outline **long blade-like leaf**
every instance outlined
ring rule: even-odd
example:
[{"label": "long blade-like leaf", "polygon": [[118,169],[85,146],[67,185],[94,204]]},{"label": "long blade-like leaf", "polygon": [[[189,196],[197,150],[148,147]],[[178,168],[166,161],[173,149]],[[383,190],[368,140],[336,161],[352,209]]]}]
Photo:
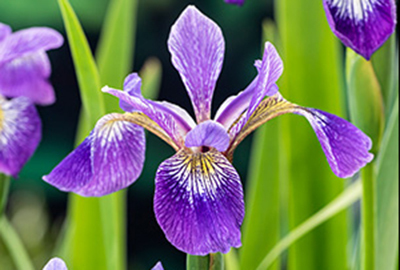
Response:
[{"label": "long blade-like leaf", "polygon": [[[341,95],[343,83],[341,69],[341,53],[339,43],[330,30],[321,1],[306,1],[276,0],[276,16],[282,42],[284,66],[284,86],[280,90],[285,98],[295,103],[324,110],[339,115],[344,112]],[[329,167],[319,144],[312,130],[304,120],[293,116],[283,119],[283,135],[281,139],[288,148],[289,178],[289,227],[294,228],[331,200],[344,189],[344,181],[334,176]],[[347,221],[345,212],[334,218],[303,238],[290,248],[288,256],[289,260],[288,269],[295,270],[339,270],[346,269]]]},{"label": "long blade-like leaf", "polygon": [[377,231],[376,252],[376,265],[375,269],[380,269],[391,270],[398,269],[399,239],[399,140],[398,97],[394,104],[392,112],[390,116],[384,136],[382,140],[381,148],[376,161],[377,175],[376,173],[377,183]]},{"label": "long blade-like leaf", "polygon": [[[114,87],[121,88],[125,78],[131,70],[133,65],[134,45],[134,41],[136,30],[137,4],[137,0],[113,0],[110,3],[103,27],[96,55],[98,65],[102,84],[104,84]],[[107,113],[120,111],[118,99],[110,95],[105,95],[105,104]]]},{"label": "long blade-like leaf", "polygon": [[90,123],[90,127],[88,127],[88,133],[99,118],[104,115],[104,103],[102,97],[100,78],[93,56],[83,30],[75,13],[71,6],[67,0],[60,0],[58,1],[66,30],[71,51],[78,80],[82,102],[82,106],[88,116],[88,123]]},{"label": "long blade-like leaf", "polygon": [[[332,201],[322,209],[309,218],[294,229],[290,231],[290,233],[282,239],[279,242],[267,255],[260,264],[257,268],[257,270],[263,270],[268,269],[275,260],[288,248],[298,240],[303,237],[308,233],[323,223],[339,213],[351,205],[355,202],[361,197],[362,191],[361,181],[357,181],[357,182],[351,185]],[[330,262],[333,264],[335,262]]]},{"label": "long blade-like leaf", "polygon": [[[75,269],[107,269],[107,262],[108,258],[105,252],[105,241],[103,238],[103,227],[99,226],[102,221],[99,199],[95,198],[84,198],[71,193],[68,211],[68,218],[67,229],[64,240],[61,257],[67,260],[69,267]],[[101,87],[99,74],[87,40],[78,19],[71,6],[67,0],[59,0],[59,4],[66,29],[80,89],[82,104],[81,122],[76,140],[78,142],[82,141],[83,137],[87,136],[97,121],[105,112],[102,94],[100,90]]]}]

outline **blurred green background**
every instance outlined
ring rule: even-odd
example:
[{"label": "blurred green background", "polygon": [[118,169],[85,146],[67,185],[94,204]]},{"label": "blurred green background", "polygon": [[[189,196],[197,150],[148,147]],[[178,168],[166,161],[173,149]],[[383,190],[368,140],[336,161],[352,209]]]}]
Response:
[{"label": "blurred green background", "polygon": [[[68,44],[66,41],[62,48],[49,52],[53,70],[51,79],[57,96],[57,102],[51,106],[38,108],[43,124],[43,134],[41,143],[34,155],[21,172],[19,179],[13,180],[7,209],[8,215],[19,233],[35,263],[38,268],[48,260],[57,244],[57,236],[61,233],[67,205],[67,194],[59,191],[41,180],[41,176],[47,173],[73,149],[80,106],[79,92]],[[261,22],[266,18],[273,18],[273,1],[247,1],[245,8],[227,5],[221,0],[184,1],[178,0],[147,0],[139,2],[138,8],[134,66],[134,71],[139,71],[148,57],[157,57],[161,62],[163,70],[159,100],[167,100],[180,105],[193,114],[190,101],[178,74],[171,64],[166,44],[170,28],[184,8],[189,4],[194,4],[221,27],[226,41],[225,63],[214,95],[213,106],[213,113],[227,97],[245,88],[255,75],[254,60],[260,58],[261,38]],[[166,240],[154,217],[153,210],[154,175],[159,164],[174,153],[172,149],[150,133],[147,137],[146,161],[142,175],[135,184],[129,187],[128,204],[128,256],[130,269],[148,269],[160,259],[167,269],[184,269],[186,255],[178,251]],[[11,26],[14,31],[33,26],[47,26],[57,29],[66,37],[59,8],[56,0],[1,0],[0,5],[0,21]],[[83,26],[92,48],[96,48],[108,1],[70,0]],[[251,136],[240,145],[235,154],[234,164],[245,183],[246,179]],[[1,269],[13,269],[6,255],[5,248],[0,239],[0,253]]]}]

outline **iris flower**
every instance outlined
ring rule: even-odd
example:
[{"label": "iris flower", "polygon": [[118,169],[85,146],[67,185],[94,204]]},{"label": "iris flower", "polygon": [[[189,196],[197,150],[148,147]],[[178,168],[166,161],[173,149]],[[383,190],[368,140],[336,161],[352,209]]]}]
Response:
[{"label": "iris flower", "polygon": [[51,29],[43,27],[30,28],[12,33],[11,28],[7,25],[0,23],[0,173],[4,173],[16,177],[18,173],[26,162],[31,156],[35,150],[41,138],[41,122],[34,104],[47,105],[54,103],[55,99],[54,91],[51,85],[48,81],[51,71],[50,63],[46,53],[47,50],[58,48],[63,44],[63,38],[59,33]]},{"label": "iris flower", "polygon": [[157,221],[168,239],[175,247],[187,253],[197,255],[219,252],[228,252],[231,247],[241,246],[240,229],[244,215],[243,191],[239,175],[231,163],[235,149],[242,140],[259,126],[274,117],[287,113],[293,113],[305,116],[315,131],[334,173],[340,177],[350,177],[373,158],[368,151],[371,147],[371,140],[352,124],[334,115],[315,109],[302,107],[288,102],[279,94],[276,82],[284,70],[282,61],[272,43],[266,43],[263,58],[255,62],[258,74],[248,87],[237,95],[230,97],[221,105],[214,118],[209,118],[213,92],[223,64],[225,44],[220,28],[193,6],[188,6],[172,27],[168,41],[168,47],[172,57],[172,63],[179,73],[193,104],[196,123],[184,109],[171,103],[148,100],[141,95],[141,80],[136,73],[129,75],[124,82],[124,91],[106,87],[102,90],[119,98],[121,106],[127,113],[122,114],[112,113],[100,119],[89,136],[43,180],[64,191],[74,192],[83,196],[102,196],[126,187],[137,179],[143,167],[145,146],[143,127],[161,138],[175,150],[176,154],[162,162],[156,173],[155,184],[154,209]]},{"label": "iris flower", "polygon": [[[396,5],[394,0],[323,0],[323,4],[330,27],[336,36],[342,41],[345,46],[349,47],[368,60],[371,56],[390,36],[394,32],[396,24]],[[226,3],[239,5],[243,5],[244,0],[225,0]]]},{"label": "iris flower", "polygon": [[356,52],[368,60],[371,56],[390,36],[394,32],[396,23],[396,6],[394,0],[323,0],[324,7],[330,27],[334,33],[346,46],[351,48]]}]

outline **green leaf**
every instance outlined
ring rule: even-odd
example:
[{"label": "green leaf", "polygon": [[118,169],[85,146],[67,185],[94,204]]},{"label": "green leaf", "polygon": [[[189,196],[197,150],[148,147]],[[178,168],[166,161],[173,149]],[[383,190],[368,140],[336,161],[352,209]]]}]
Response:
[{"label": "green leaf", "polygon": [[[289,234],[282,238],[267,255],[256,269],[261,270],[269,269],[272,263],[288,248],[301,238],[313,230],[318,226],[330,219],[348,207],[361,198],[362,188],[361,181],[358,181],[353,184],[347,188],[338,196],[327,205],[305,221],[295,228],[289,232]],[[335,265],[335,261],[331,261],[332,264]],[[312,249],[310,252],[314,252]]]},{"label": "green leaf", "polygon": [[100,78],[93,56],[86,38],[78,19],[71,6],[67,0],[58,0],[67,34],[70,47],[78,80],[82,102],[82,106],[88,117],[88,122],[91,126],[87,128],[87,135],[99,118],[104,115],[105,110],[102,96]]},{"label": "green leaf", "polygon": [[10,182],[10,176],[8,176],[2,173],[0,173],[0,218],[2,216],[7,203],[8,194],[9,190]]},{"label": "green leaf", "polygon": [[149,99],[153,99],[157,98],[161,84],[162,68],[160,61],[157,58],[153,57],[149,57],[145,62],[142,68],[139,73],[140,76],[142,80],[142,93],[144,97]]},{"label": "green leaf", "polygon": [[[370,136],[373,142],[372,152],[377,154],[379,147],[384,125],[384,118],[383,101],[380,86],[371,62],[366,60],[355,52],[348,48],[346,55],[346,72],[347,92],[350,116],[352,122],[363,131]],[[374,163],[371,163],[361,170],[361,174],[363,185],[363,198],[361,207],[362,211],[362,243],[361,256],[363,269],[374,269],[375,259],[376,220],[376,179],[374,173]]]},{"label": "green leaf", "polygon": [[[329,27],[321,1],[307,1],[275,0],[277,24],[282,42],[284,70],[283,77],[278,83],[283,80],[284,85],[280,87],[280,91],[286,99],[301,105],[320,109],[340,116],[344,113],[343,99],[342,57],[338,39],[332,33]],[[338,195],[344,189],[344,181],[336,177],[329,167],[320,145],[313,131],[305,120],[295,116],[282,117],[282,135],[281,139],[288,149],[286,154],[288,158],[288,208],[289,228],[294,228]],[[347,217],[344,213],[338,215],[303,238],[290,248],[288,256],[289,260],[288,269],[327,270],[337,270],[346,269],[347,265],[346,249],[347,241]]]},{"label": "green leaf", "polygon": [[397,91],[394,86],[395,82],[394,78],[398,72],[396,72],[396,67],[398,68],[396,53],[396,36],[394,33],[385,43],[385,44],[374,53],[371,59],[371,62],[373,66],[382,91],[383,101],[385,105],[386,111],[386,115],[389,116],[393,106],[395,99],[392,92]]},{"label": "green leaf", "polygon": [[373,143],[372,153],[377,153],[382,135],[384,124],[384,118],[383,101],[380,86],[371,62],[366,60],[362,57],[350,49],[347,49],[346,60],[346,70],[347,92],[349,107],[351,121],[372,139]]},{"label": "green leaf", "polygon": [[238,270],[240,269],[239,264],[239,262],[236,249],[232,248],[231,249],[227,254],[224,254],[225,269],[228,270]]},{"label": "green leaf", "polygon": [[223,270],[224,268],[224,264],[223,257],[221,253],[214,253],[206,256],[198,256],[187,254],[187,270]]},{"label": "green leaf", "polygon": [[31,260],[22,242],[17,233],[13,227],[10,223],[5,215],[0,218],[0,237],[3,241],[4,244],[9,251],[11,257],[15,265],[16,269],[21,270],[33,270],[35,269]]},{"label": "green leaf", "polygon": [[376,270],[380,269],[391,270],[398,269],[399,238],[399,149],[399,140],[398,97],[394,103],[392,112],[389,119],[385,133],[382,140],[381,148],[376,160],[377,196],[377,233],[378,237],[376,243]]},{"label": "green leaf", "polygon": [[[100,204],[101,198],[84,198],[71,193],[69,202],[67,226],[63,243],[61,257],[65,258],[69,267],[75,269],[112,269],[110,261],[114,258],[106,254],[106,246],[110,241],[106,240],[102,223],[102,212]],[[67,0],[59,0],[59,4],[66,29],[78,80],[81,95],[82,103],[81,117],[76,141],[81,142],[85,136],[87,136],[99,118],[104,115],[105,111],[103,100],[99,75],[95,62],[88,43],[81,26],[71,6]],[[108,232],[109,237],[113,234]]]},{"label": "green leaf", "polygon": [[[133,65],[134,41],[136,30],[137,4],[137,0],[113,0],[110,3],[103,27],[96,55],[101,79],[102,85],[107,85],[118,88],[122,88],[124,78],[128,75],[131,70]],[[104,96],[107,113],[121,111],[118,99],[109,94]]]}]

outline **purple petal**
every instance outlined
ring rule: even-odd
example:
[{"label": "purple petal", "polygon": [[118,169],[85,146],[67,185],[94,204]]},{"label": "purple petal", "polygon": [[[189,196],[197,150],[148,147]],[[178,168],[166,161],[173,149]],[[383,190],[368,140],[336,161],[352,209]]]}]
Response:
[{"label": "purple petal", "polygon": [[230,139],[228,134],[224,127],[220,123],[210,120],[208,120],[198,125],[188,133],[185,139],[185,147],[199,147],[204,146],[213,147],[217,149],[218,151],[223,152],[228,148]]},{"label": "purple petal", "polygon": [[142,171],[144,161],[145,141],[144,132],[142,128],[134,124],[130,123],[128,118],[123,115],[115,114],[109,114],[99,120],[95,128],[89,136],[48,175],[43,177],[43,180],[63,191],[73,192],[83,196],[102,196],[119,190],[128,186],[136,180]]},{"label": "purple petal", "polygon": [[92,170],[94,178],[77,193],[83,196],[102,196],[119,190],[127,187],[133,183],[141,174],[145,157],[145,137],[143,128],[129,122],[122,120],[119,114],[109,114],[100,119],[95,127],[91,151]]},{"label": "purple petal", "polygon": [[247,119],[252,115],[260,103],[266,95],[270,95],[275,94],[272,92],[276,92],[276,88],[274,86],[281,75],[283,71],[283,64],[282,60],[277,52],[275,48],[270,42],[265,42],[265,48],[263,58],[261,63],[256,61],[256,65],[259,73],[256,87],[246,115],[247,115]]},{"label": "purple petal", "polygon": [[338,177],[345,178],[353,176],[359,169],[363,167],[373,159],[373,154],[368,152],[371,148],[372,144],[371,139],[360,130],[352,124],[337,116],[315,109],[303,109],[301,110],[296,110],[295,113],[305,116],[313,128],[320,142],[329,164],[332,170]]},{"label": "purple petal", "polygon": [[16,177],[24,165],[33,154],[39,144],[41,137],[41,123],[40,118],[33,104],[25,97],[16,98],[8,101],[0,96],[0,172]]},{"label": "purple petal", "polygon": [[182,146],[183,137],[195,126],[195,123],[185,110],[175,105],[165,102],[156,102],[143,98],[140,92],[141,80],[137,74],[138,73],[131,73],[125,80],[124,87],[124,91],[105,87],[101,90],[117,97],[121,100],[121,107],[128,112],[135,111],[140,111],[146,115],[160,126],[174,141],[178,145]]},{"label": "purple petal", "polygon": [[8,25],[0,23],[0,42],[4,39],[11,34],[12,30],[11,29]]},{"label": "purple petal", "polygon": [[171,61],[180,74],[183,82],[185,85],[192,102],[198,123],[210,119],[210,110],[213,92],[218,78],[222,68],[225,46],[224,39],[221,31],[217,24],[204,15],[193,6],[188,6],[182,13],[171,29],[168,41],[168,47],[171,54]]},{"label": "purple petal", "polygon": [[55,96],[53,88],[47,79],[49,78],[51,72],[51,68],[49,60],[45,52],[40,52],[33,54],[29,54],[11,61],[0,63],[0,74],[2,75],[0,78],[0,94],[9,97],[15,97],[22,96],[27,97],[36,104],[45,105],[51,104],[55,102]]},{"label": "purple petal", "polygon": [[187,153],[184,149],[165,161],[159,166],[156,176],[156,184],[154,202],[154,207],[157,220],[169,241],[178,249],[193,255],[205,255],[211,253],[220,252],[227,253],[231,247],[241,247],[240,234],[240,228],[244,215],[244,204],[242,187],[239,176],[234,168],[224,156],[214,149],[206,153],[196,154]]},{"label": "purple petal", "polygon": [[[252,81],[248,87],[237,95],[227,98],[218,110],[215,117],[215,121],[220,123],[227,129],[235,122],[244,111],[248,108],[257,88],[257,84],[259,79],[259,75],[257,75],[255,79]],[[269,89],[265,89],[265,95],[270,96],[275,95],[278,91],[278,87],[275,83]],[[255,65],[259,73],[261,71],[262,61],[257,60]]]},{"label": "purple petal", "polygon": [[323,2],[329,24],[332,30],[344,44],[363,56],[368,60],[371,56],[388,38],[395,31],[396,19],[396,6],[394,0],[359,0],[355,1],[339,0],[324,0]]},{"label": "purple petal", "polygon": [[67,192],[72,192],[71,191],[76,193],[80,190],[88,183],[92,180],[93,176],[90,157],[91,148],[91,144],[93,140],[93,131],[79,146],[64,159],[51,171],[49,175],[43,176],[43,180],[61,190]]},{"label": "purple petal", "polygon": [[161,262],[157,262],[157,264],[150,270],[164,270],[164,269]]},{"label": "purple petal", "polygon": [[[255,65],[259,73],[258,75],[249,87],[245,91],[241,93],[230,102],[225,104],[222,110],[217,113],[217,121],[222,122],[225,127],[229,128],[231,124],[237,121],[235,125],[229,132],[231,137],[235,137],[237,133],[241,130],[264,98],[267,95],[271,96],[279,92],[276,83],[283,71],[283,62],[272,43],[266,42],[262,61],[256,61]],[[243,114],[240,120],[238,120],[244,109],[247,109],[247,113]]]},{"label": "purple petal", "polygon": [[35,27],[26,29],[15,32],[2,41],[0,45],[0,62],[4,62],[12,60],[16,58],[20,58],[27,54],[42,52],[60,47],[63,43],[63,37],[56,31],[52,29],[44,27]]},{"label": "purple petal", "polygon": [[62,259],[55,257],[56,258],[52,258],[44,267],[43,270],[67,270],[67,267],[65,263]]},{"label": "purple petal", "polygon": [[244,4],[244,0],[223,0],[227,3],[230,4],[234,4],[240,6],[242,6]]}]

